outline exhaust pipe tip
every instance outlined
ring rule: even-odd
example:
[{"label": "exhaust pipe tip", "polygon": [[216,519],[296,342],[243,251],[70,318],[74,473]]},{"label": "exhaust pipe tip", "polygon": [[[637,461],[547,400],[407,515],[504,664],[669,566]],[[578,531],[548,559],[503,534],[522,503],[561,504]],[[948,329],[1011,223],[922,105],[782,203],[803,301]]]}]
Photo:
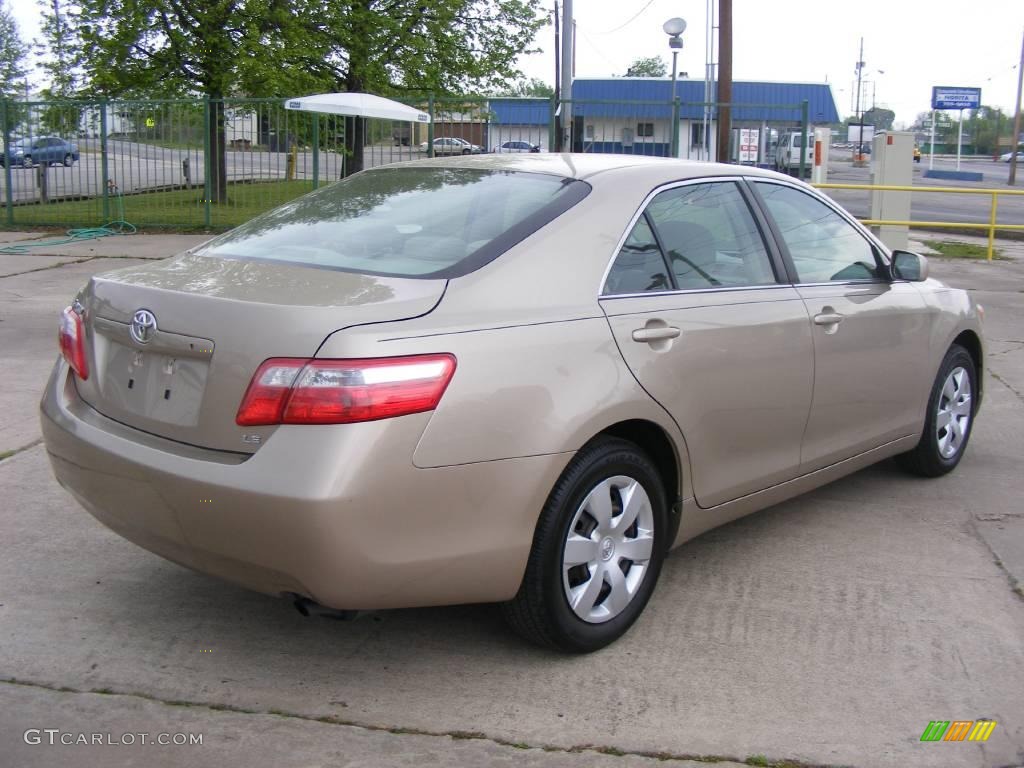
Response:
[{"label": "exhaust pipe tip", "polygon": [[295,608],[302,616],[307,617],[314,615],[340,621],[352,621],[360,615],[360,611],[330,608],[322,605],[310,598],[296,593],[285,593],[285,597],[290,600]]}]

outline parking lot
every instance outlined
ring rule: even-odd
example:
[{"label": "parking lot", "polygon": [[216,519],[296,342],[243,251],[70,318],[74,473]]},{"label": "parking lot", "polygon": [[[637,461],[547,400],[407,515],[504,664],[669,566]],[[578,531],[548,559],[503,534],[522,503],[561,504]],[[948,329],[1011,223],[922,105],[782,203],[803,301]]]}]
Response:
[{"label": "parking lot", "polygon": [[[957,471],[935,481],[910,478],[888,461],[684,544],[668,558],[653,600],[633,630],[613,646],[590,656],[560,656],[525,645],[509,633],[492,606],[469,606],[374,613],[349,623],[302,617],[285,602],[257,595],[163,561],[111,533],[77,506],[53,479],[40,438],[35,406],[56,353],[56,317],[89,275],[183,250],[202,237],[134,235],[0,259],[0,512],[0,766],[494,765],[632,767],[796,761],[813,766],[1012,766],[1024,764],[1024,296],[1024,256],[991,263],[932,260],[932,275],[970,290],[986,309],[987,361],[984,402],[968,452]],[[202,745],[48,745],[24,736],[30,728],[76,734],[203,734]],[[981,720],[998,722],[987,743],[920,742],[929,720]]]}]

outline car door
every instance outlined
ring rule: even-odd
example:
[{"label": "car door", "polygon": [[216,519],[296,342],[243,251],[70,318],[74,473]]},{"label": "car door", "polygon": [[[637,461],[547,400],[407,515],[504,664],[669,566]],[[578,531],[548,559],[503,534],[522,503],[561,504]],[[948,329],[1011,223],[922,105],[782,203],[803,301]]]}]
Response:
[{"label": "car door", "polygon": [[920,428],[919,420],[928,392],[922,390],[922,382],[931,382],[931,375],[922,375],[928,363],[929,323],[925,301],[912,283],[889,279],[886,259],[881,250],[849,218],[820,196],[784,182],[755,180],[752,185],[762,201],[799,294],[805,302],[812,321],[815,362],[814,396],[802,450],[802,471],[812,471],[913,433]]},{"label": "car door", "polygon": [[783,265],[767,249],[760,224],[742,181],[726,178],[681,183],[656,191],[641,209],[608,269],[600,302],[620,351],[640,385],[676,420],[687,442],[696,498],[701,507],[714,506],[794,477],[799,472],[801,441],[812,397],[813,354],[809,320],[804,303],[793,286],[780,281]]}]

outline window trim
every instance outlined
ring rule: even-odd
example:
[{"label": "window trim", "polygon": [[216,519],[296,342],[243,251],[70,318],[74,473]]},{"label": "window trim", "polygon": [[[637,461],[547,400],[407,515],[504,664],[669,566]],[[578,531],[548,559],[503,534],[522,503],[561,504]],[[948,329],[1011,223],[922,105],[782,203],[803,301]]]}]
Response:
[{"label": "window trim", "polygon": [[[804,287],[889,284],[896,282],[908,282],[892,278],[891,259],[887,248],[853,216],[837,205],[830,198],[813,188],[807,188],[784,179],[777,179],[773,177],[747,176],[744,181],[762,212],[776,246],[781,256],[792,285]],[[865,241],[872,251],[880,268],[884,274],[880,277],[830,281],[803,282],[800,279],[788,247],[774,218],[758,188],[758,183],[772,184],[789,188],[820,202],[854,229]]]},{"label": "window trim", "polygon": [[[613,250],[597,287],[597,299],[645,297],[680,294],[759,290],[790,286],[788,270],[781,258],[782,252],[777,249],[774,235],[764,229],[765,222],[759,206],[759,200],[752,198],[747,189],[744,176],[737,174],[686,179],[665,183],[649,192],[631,218]],[[650,202],[660,193],[681,187],[720,182],[734,183],[749,211],[760,236],[775,279],[774,283],[750,286],[722,286],[682,289],[675,287],[671,290],[621,294],[603,292],[616,258],[640,218],[645,216]],[[668,261],[658,233],[652,222],[648,219],[648,225],[654,235],[673,286],[677,285],[674,273],[668,266]]]}]

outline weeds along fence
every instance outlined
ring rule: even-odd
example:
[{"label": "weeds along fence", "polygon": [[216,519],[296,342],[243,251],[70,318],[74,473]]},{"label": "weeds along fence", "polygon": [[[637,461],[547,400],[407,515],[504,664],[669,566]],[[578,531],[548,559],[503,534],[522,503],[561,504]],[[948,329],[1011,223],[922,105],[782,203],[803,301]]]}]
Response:
[{"label": "weeds along fence", "polygon": [[[344,176],[357,160],[366,168],[427,157],[498,152],[547,151],[555,145],[556,101],[549,99],[435,97],[427,94],[406,101],[431,115],[432,123],[423,124],[371,119],[361,120],[285,109],[285,99],[239,99],[0,101],[3,149],[0,153],[0,227],[93,227],[121,220],[145,229],[219,230],[228,228]],[[562,105],[572,112],[571,151],[699,157],[703,137],[698,128],[680,120],[680,102],[567,102]],[[362,158],[346,155],[346,131],[351,131]]]}]

